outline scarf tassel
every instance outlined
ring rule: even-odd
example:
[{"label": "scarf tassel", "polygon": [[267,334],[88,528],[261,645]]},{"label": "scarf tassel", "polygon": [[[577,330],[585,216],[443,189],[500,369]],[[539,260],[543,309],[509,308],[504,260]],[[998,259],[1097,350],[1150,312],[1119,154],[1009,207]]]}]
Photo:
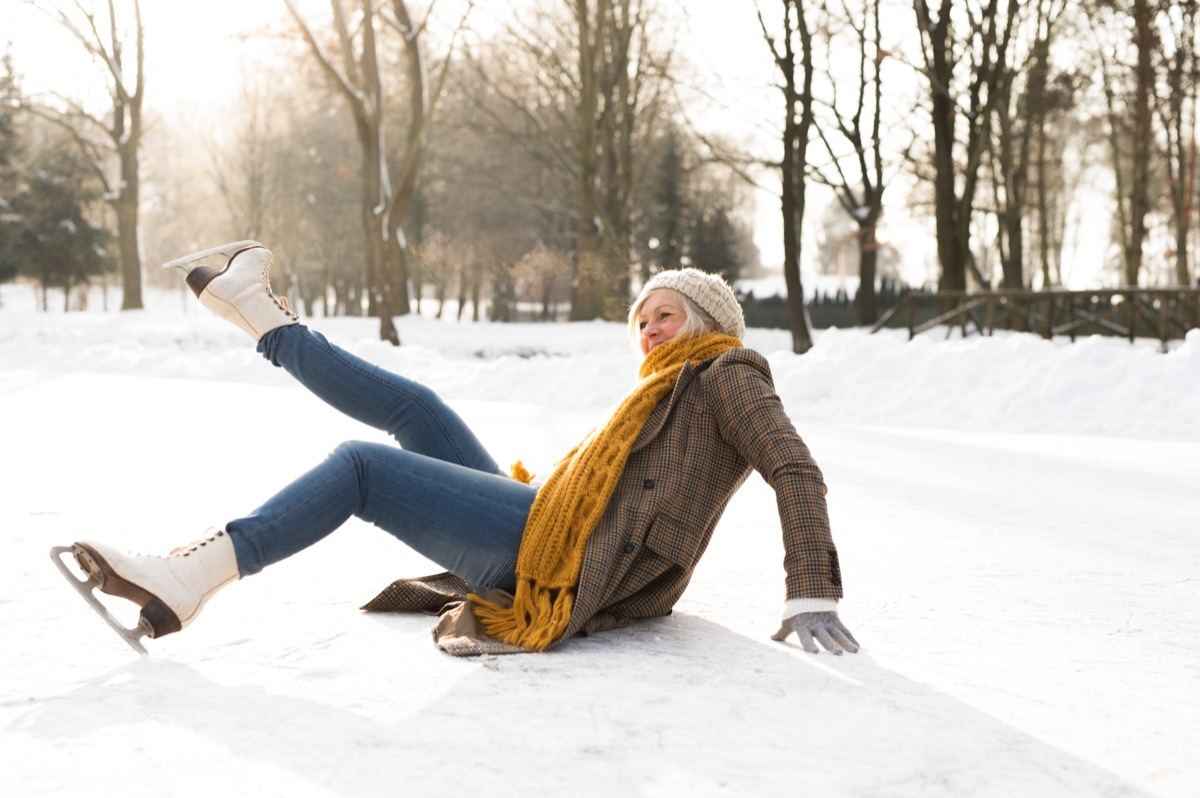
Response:
[{"label": "scarf tassel", "polygon": [[474,594],[469,596],[475,616],[483,625],[489,636],[510,644],[517,645],[533,651],[543,651],[553,643],[569,623],[573,606],[573,590],[542,586],[527,580],[519,580],[511,607],[498,604]]}]

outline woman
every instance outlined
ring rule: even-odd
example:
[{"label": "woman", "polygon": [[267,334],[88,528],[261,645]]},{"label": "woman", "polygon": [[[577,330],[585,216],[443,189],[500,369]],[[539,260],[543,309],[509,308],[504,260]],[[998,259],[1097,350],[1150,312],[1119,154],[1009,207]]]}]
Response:
[{"label": "woman", "polygon": [[[269,290],[270,251],[255,242],[238,242],[173,260],[202,304],[250,334],[263,355],[333,407],[392,436],[400,447],[349,441],[249,515],[165,557],[130,555],[101,543],[82,541],[70,548],[80,566],[99,589],[140,605],[140,633],[156,638],[187,627],[216,590],[310,546],[354,516],[370,521],[449,570],[447,574],[395,583],[365,609],[442,609],[436,633],[437,645],[453,655],[544,650],[578,633],[593,633],[668,613],[680,597],[729,499],[754,467],[775,488],[785,544],[786,598],[778,641],[795,632],[806,651],[856,652],[859,646],[835,613],[842,591],[839,564],[827,521],[823,476],[781,407],[764,357],[740,346],[746,327],[735,294],[720,278],[692,269],[661,272],[646,284],[629,313],[629,333],[644,354],[637,385],[612,415],[563,458],[540,488],[504,474],[461,419],[428,388],[356,358],[310,330]],[[228,259],[219,271],[202,263],[216,254]]]}]

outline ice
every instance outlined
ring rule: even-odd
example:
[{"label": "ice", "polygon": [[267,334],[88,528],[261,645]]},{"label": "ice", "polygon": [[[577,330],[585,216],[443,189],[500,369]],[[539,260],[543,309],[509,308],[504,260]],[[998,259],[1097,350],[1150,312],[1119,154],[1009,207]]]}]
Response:
[{"label": "ice", "polygon": [[[0,439],[3,449],[0,561],[0,781],[11,796],[425,795],[453,789],[497,796],[1096,795],[1192,795],[1200,779],[1193,742],[1200,737],[1200,535],[1200,340],[1195,332],[1162,355],[1156,343],[1089,338],[1073,344],[1014,334],[962,340],[846,329],[820,332],[813,352],[796,358],[784,331],[750,330],[747,343],[768,355],[785,405],[825,473],[847,592],[839,613],[864,647],[858,656],[810,655],[770,640],[784,598],[778,520],[770,488],[753,477],[732,502],[687,592],[671,617],[571,642],[548,654],[456,660],[433,648],[427,616],[363,615],[356,608],[393,578],[431,572],[433,565],[364,523],[352,522],[318,546],[223,591],[185,633],[145,642],[151,655],[140,659],[92,613],[47,560],[49,549],[86,536],[156,552],[184,543],[252,507],[345,439],[383,437],[340,417],[259,358],[246,337],[181,294],[148,291],[145,312],[38,313],[31,291],[0,285]],[[545,469],[630,387],[638,361],[619,324],[493,325],[404,317],[399,349],[378,342],[373,319],[311,319],[311,324],[358,353],[430,383],[459,409],[500,459]]]}]

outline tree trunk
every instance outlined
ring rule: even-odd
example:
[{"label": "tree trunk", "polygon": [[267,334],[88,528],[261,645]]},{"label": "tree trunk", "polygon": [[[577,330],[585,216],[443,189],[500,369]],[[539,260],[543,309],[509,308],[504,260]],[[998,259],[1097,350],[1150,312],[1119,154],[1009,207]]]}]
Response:
[{"label": "tree trunk", "polygon": [[1151,100],[1154,89],[1155,71],[1152,61],[1156,39],[1153,29],[1153,10],[1150,0],[1133,0],[1134,40],[1137,50],[1133,117],[1134,135],[1131,143],[1132,153],[1130,188],[1129,217],[1130,228],[1124,256],[1124,283],[1128,286],[1138,286],[1143,259],[1144,246],[1148,231],[1147,218],[1150,208],[1150,168],[1153,140]]},{"label": "tree trunk", "polygon": [[[990,282],[977,268],[971,246],[972,219],[980,169],[990,143],[992,114],[998,103],[1006,102],[1007,50],[1019,6],[1018,0],[1009,0],[1001,12],[1001,0],[988,0],[968,15],[971,24],[954,39],[950,0],[942,0],[936,21],[930,15],[926,0],[913,0],[924,53],[924,65],[930,88],[931,121],[934,131],[935,211],[941,290],[966,290],[968,270],[984,286]],[[967,58],[972,69],[962,98],[956,98],[955,70],[962,59]],[[966,131],[961,140],[956,127],[956,114],[964,114],[960,126]],[[956,158],[956,145],[961,144],[962,153]]]},{"label": "tree trunk", "polygon": [[935,184],[934,188],[936,243],[940,270],[938,285],[939,290],[966,290],[966,260],[963,243],[959,240],[960,222],[959,217],[960,209],[955,185],[956,169],[954,157],[955,135],[955,107],[949,88],[952,84],[954,66],[949,42],[950,20],[950,0],[943,0],[937,22],[930,24],[926,4],[922,1],[916,4],[919,21],[925,24],[929,38],[929,58],[926,65],[931,85],[931,120],[934,136]]},{"label": "tree trunk", "polygon": [[[853,220],[857,228],[857,243],[860,281],[855,299],[857,324],[864,326],[874,324],[878,314],[876,291],[878,252],[878,227],[884,211],[883,198],[886,189],[881,142],[882,110],[882,64],[886,56],[881,41],[880,0],[864,0],[861,23],[847,20],[856,35],[858,46],[858,81],[853,101],[844,112],[835,101],[830,108],[832,124],[816,126],[836,178],[819,171],[821,180],[833,189],[843,208]],[[834,134],[852,148],[859,184],[852,184],[849,174],[841,165],[842,153],[829,141]],[[863,114],[869,114],[869,127],[864,134]]]},{"label": "tree trunk", "polygon": [[[67,112],[57,109],[33,108],[34,112],[70,133],[104,185],[117,219],[119,268],[123,286],[122,310],[142,309],[143,305],[139,236],[139,162],[144,90],[144,33],[139,0],[131,0],[134,16],[134,66],[128,75],[124,49],[125,35],[119,30],[114,0],[107,1],[107,20],[97,17],[93,10],[76,3],[76,12],[69,12],[62,3],[32,4],[52,18],[77,40],[92,58],[103,67],[111,101],[112,119],[105,122],[77,108]],[[111,175],[112,164],[100,156],[115,154],[117,159],[116,179]]]},{"label": "tree trunk", "polygon": [[116,27],[114,6],[109,3],[113,60],[112,70],[114,109],[112,139],[119,158],[120,184],[116,187],[114,205],[116,210],[123,291],[122,311],[143,308],[139,231],[139,207],[140,197],[139,154],[142,131],[142,104],[144,93],[144,33],[138,0],[134,0],[135,26],[135,63],[136,74],[133,91],[127,89],[122,48]]},{"label": "tree trunk", "polygon": [[575,276],[573,287],[571,320],[584,320],[599,318],[603,313],[602,278],[604,270],[599,248],[597,180],[599,171],[596,123],[599,111],[599,99],[596,45],[588,0],[575,0],[578,50],[577,54],[579,90],[577,113],[579,128],[579,160],[576,181],[576,200],[579,214],[576,241]]},{"label": "tree trunk", "polygon": [[[122,310],[143,309],[142,282],[139,240],[139,193],[137,169],[135,165],[120,195],[114,203],[117,220],[117,232],[119,251],[119,259],[123,289]],[[136,151],[132,156],[135,163],[137,158]]]},{"label": "tree trunk", "polygon": [[859,247],[859,287],[856,298],[859,325],[866,326],[874,324],[878,317],[877,299],[875,288],[877,273],[878,248],[876,223],[872,220],[860,228],[858,237]]},{"label": "tree trunk", "polygon": [[[141,111],[143,82],[141,77],[143,64],[142,51],[142,29],[139,12],[137,36],[138,45],[137,66],[138,77],[135,92],[127,95],[122,87],[115,90],[113,141],[119,157],[120,181],[113,204],[116,212],[119,258],[123,289],[122,310],[143,309],[139,232],[140,185],[139,160],[140,139],[142,132]],[[118,71],[121,66],[118,55]]]},{"label": "tree trunk", "polygon": [[[340,89],[353,113],[361,153],[362,205],[367,281],[370,309],[380,320],[380,338],[399,346],[400,340],[392,317],[409,312],[407,242],[401,226],[416,190],[423,138],[431,113],[419,40],[420,30],[413,25],[404,0],[392,0],[394,20],[387,20],[402,34],[410,91],[408,137],[399,177],[393,190],[389,168],[383,107],[385,96],[376,49],[375,23],[378,17],[374,0],[361,0],[362,20],[351,32],[343,0],[330,0],[342,64],[335,65],[291,0],[285,0],[308,45],[331,80]],[[447,57],[440,80],[446,76]],[[355,36],[362,38],[356,47]]]},{"label": "tree trunk", "polygon": [[[805,301],[801,272],[802,230],[806,198],[805,170],[807,162],[807,144],[813,120],[811,87],[812,83],[812,41],[801,0],[783,0],[785,21],[783,57],[777,53],[777,62],[783,74],[786,115],[783,136],[783,157],[781,163],[782,193],[781,205],[784,229],[784,268],[789,325],[792,336],[794,354],[804,354],[813,347],[811,322]],[[796,55],[792,38],[793,31],[799,36],[800,48],[801,90],[796,87]]]},{"label": "tree trunk", "polygon": [[1169,179],[1175,243],[1174,284],[1181,286],[1191,285],[1191,250],[1190,243],[1194,209],[1193,198],[1196,157],[1195,147],[1197,90],[1194,76],[1197,69],[1195,47],[1197,3],[1193,0],[1182,4],[1177,28],[1173,22],[1168,32],[1175,51],[1162,54],[1165,66],[1167,95],[1164,124],[1168,142],[1166,162]]},{"label": "tree trunk", "polygon": [[[409,90],[407,141],[398,179],[388,198],[387,222],[388,230],[388,254],[387,289],[393,310],[400,315],[410,313],[408,243],[402,226],[417,190],[420,165],[424,149],[423,142],[427,126],[434,109],[427,84],[424,54],[418,29],[414,25],[404,0],[393,0],[393,11],[404,40],[405,72]],[[435,98],[440,95],[449,60],[447,55],[447,64],[443,65],[439,81],[433,93]]]},{"label": "tree trunk", "polygon": [[[398,346],[400,342],[393,320],[394,313],[387,281],[388,269],[387,233],[385,212],[390,194],[384,123],[384,91],[379,68],[374,27],[376,11],[372,0],[362,0],[364,17],[361,26],[362,46],[359,65],[362,93],[357,97],[354,107],[360,143],[363,186],[361,211],[363,216],[367,259],[367,282],[370,312],[377,316],[380,322],[380,339]],[[346,36],[346,53],[354,53]]]},{"label": "tree trunk", "polygon": [[605,0],[603,17],[605,50],[609,53],[603,70],[604,122],[600,129],[604,139],[601,145],[604,156],[601,182],[607,222],[603,232],[606,271],[605,275],[603,316],[609,319],[622,319],[626,314],[631,293],[630,254],[632,235],[631,210],[634,187],[634,117],[638,110],[634,107],[630,71],[631,48],[636,27],[640,21],[629,0]]}]

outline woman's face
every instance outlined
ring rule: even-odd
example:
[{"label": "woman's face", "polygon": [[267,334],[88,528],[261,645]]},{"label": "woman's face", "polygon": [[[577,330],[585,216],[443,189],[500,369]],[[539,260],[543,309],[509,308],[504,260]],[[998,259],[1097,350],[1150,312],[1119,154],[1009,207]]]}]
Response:
[{"label": "woman's face", "polygon": [[686,316],[674,290],[665,288],[656,290],[648,294],[640,309],[638,319],[640,332],[639,345],[644,355],[656,346],[672,339],[686,320]]}]

